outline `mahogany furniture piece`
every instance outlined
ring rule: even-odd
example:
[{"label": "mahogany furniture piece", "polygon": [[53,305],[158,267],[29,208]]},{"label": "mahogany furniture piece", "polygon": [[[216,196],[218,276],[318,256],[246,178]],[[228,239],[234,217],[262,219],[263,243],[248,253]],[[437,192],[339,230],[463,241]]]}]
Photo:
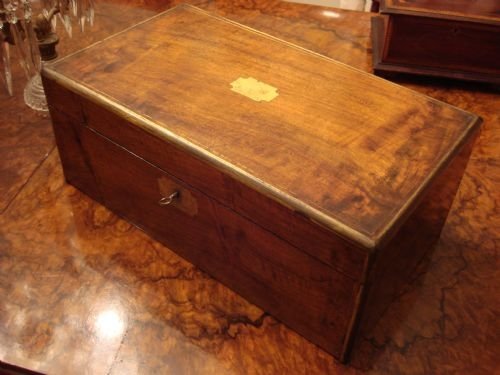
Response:
[{"label": "mahogany furniture piece", "polygon": [[374,72],[380,75],[391,73],[405,73],[453,78],[467,80],[500,83],[500,3],[496,0],[487,0],[476,2],[465,0],[382,0],[380,10],[383,15],[372,17],[372,32]]},{"label": "mahogany furniture piece", "polygon": [[481,120],[476,116],[299,47],[190,6],[179,6],[44,68],[43,78],[59,152],[67,181],[136,225],[339,359],[346,360],[358,329],[370,326],[404,282],[406,276],[437,239],[462,176]]}]

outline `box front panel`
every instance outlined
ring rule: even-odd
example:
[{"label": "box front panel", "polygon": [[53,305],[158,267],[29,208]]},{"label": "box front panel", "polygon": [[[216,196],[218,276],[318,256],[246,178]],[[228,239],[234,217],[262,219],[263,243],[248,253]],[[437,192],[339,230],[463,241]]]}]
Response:
[{"label": "box front panel", "polygon": [[225,206],[274,233],[285,241],[307,253],[313,257],[354,279],[361,279],[367,257],[367,252],[344,240],[310,220],[304,215],[276,202],[194,156],[170,143],[160,139],[129,123],[124,119],[87,100],[81,99],[82,108],[87,126],[169,173],[199,190]]},{"label": "box front panel", "polygon": [[[185,258],[277,318],[302,335],[337,357],[341,357],[356,301],[358,283],[320,262],[280,239],[268,231],[240,216],[230,209],[214,201],[207,196],[86,127],[82,132],[82,143],[91,160],[91,164],[105,205],[135,224]],[[178,193],[169,204],[162,204],[162,198],[169,198],[174,193]]]}]

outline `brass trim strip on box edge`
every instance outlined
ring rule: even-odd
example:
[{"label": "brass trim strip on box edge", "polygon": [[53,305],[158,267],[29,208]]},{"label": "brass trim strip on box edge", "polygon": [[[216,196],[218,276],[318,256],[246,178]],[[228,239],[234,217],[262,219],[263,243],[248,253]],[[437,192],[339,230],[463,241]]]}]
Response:
[{"label": "brass trim strip on box edge", "polygon": [[113,101],[102,93],[95,91],[44,66],[42,73],[45,77],[54,81],[69,90],[79,94],[109,111],[138,126],[149,133],[164,139],[189,152],[235,178],[239,181],[293,210],[304,214],[312,220],[339,234],[342,238],[360,245],[364,248],[370,250],[376,246],[371,238],[322,212],[274,187],[240,168],[211,153],[203,148],[179,136],[149,119],[140,115],[120,104]]},{"label": "brass trim strip on box edge", "polygon": [[[386,80],[323,55],[220,16],[212,14],[189,4],[181,4],[151,17],[120,32],[112,35],[83,49],[44,66],[42,72],[44,76],[55,81],[70,90],[76,92],[116,114],[128,120],[148,132],[166,139],[226,172],[241,182],[294,210],[307,215],[309,219],[332,230],[348,241],[354,242],[368,250],[372,250],[385,244],[390,238],[393,233],[393,229],[399,227],[400,222],[407,218],[427,188],[435,178],[438,172],[445,168],[466,142],[470,134],[479,129],[481,118],[455,106],[440,101],[424,94],[421,94],[390,81]],[[54,70],[58,63],[81,52],[153,19],[179,8],[185,8],[220,20],[290,46],[294,48],[338,64],[362,74],[367,75],[376,80],[381,80],[400,89],[406,89],[419,98],[425,98],[430,101],[453,108],[461,112],[469,114],[472,118],[465,130],[450,149],[441,159],[418,188],[411,195],[405,204],[401,207],[390,221],[376,233],[370,236],[352,228],[338,220],[268,184],[249,173],[170,131],[151,120],[115,102],[103,93],[90,88],[59,73]]]}]

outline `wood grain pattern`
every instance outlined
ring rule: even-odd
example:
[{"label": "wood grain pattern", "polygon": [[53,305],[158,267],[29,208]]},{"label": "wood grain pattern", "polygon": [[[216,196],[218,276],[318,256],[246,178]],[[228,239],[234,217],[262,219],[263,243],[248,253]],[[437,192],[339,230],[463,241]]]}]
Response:
[{"label": "wood grain pattern", "polygon": [[[435,167],[449,158],[448,152],[480,122],[475,116],[441,104],[402,88],[273,39],[186,7],[178,7],[169,12],[45,69],[45,75],[55,72],[70,80],[78,82],[158,125],[158,132],[168,131],[205,151],[229,164],[225,172],[231,173],[238,170],[257,184],[263,180],[262,189],[277,199],[283,194],[310,207],[310,212],[319,212],[314,218],[364,246],[376,246],[406,210],[407,203],[420,198],[422,188],[433,175]],[[281,96],[269,103],[256,103],[229,90],[229,84],[240,76],[251,76],[278,88]],[[336,77],[342,76],[343,84],[338,86]],[[146,44],[142,35],[148,35]],[[218,105],[222,99],[226,106]],[[367,93],[362,96],[353,93]]]},{"label": "wood grain pattern", "polygon": [[379,75],[398,73],[435,76],[483,82],[500,83],[500,69],[496,63],[500,58],[500,30],[499,3],[494,1],[484,1],[477,3],[419,0],[410,2],[390,0],[382,3],[381,11],[387,19],[383,22],[378,16],[372,20],[372,37],[374,48],[374,72]]},{"label": "wood grain pattern", "polygon": [[[443,54],[443,63],[447,64],[449,69],[442,69],[440,60],[437,55],[432,59],[428,56],[431,52],[419,46],[417,55],[409,59],[409,55],[415,55],[414,51],[406,50],[401,43],[401,39],[405,39],[404,35],[395,39],[399,39],[399,48],[403,50],[402,56],[406,55],[406,58],[399,58],[393,53],[393,63],[384,61],[383,57],[389,19],[377,15],[371,19],[372,28],[371,32],[373,47],[373,72],[380,76],[393,77],[397,75],[410,75],[451,78],[461,80],[496,84],[500,81],[500,76],[495,73],[496,66],[491,69],[489,61],[496,61],[489,56],[486,60],[482,60],[478,66],[464,64],[464,60],[470,61],[479,60],[474,57],[470,58],[471,54],[467,53],[465,60],[460,54],[464,51],[469,51],[460,43],[456,39],[453,43],[457,49],[453,51],[451,55],[455,55],[455,59],[450,59],[449,55]],[[478,55],[491,54],[496,55],[499,51],[495,51],[496,43],[486,43],[484,49],[478,44],[468,44],[474,49],[479,51]],[[431,33],[424,37],[430,42],[429,49],[435,52],[439,49],[435,40],[440,40]],[[450,33],[455,34],[446,20],[444,29],[439,29],[436,34],[447,33],[446,38],[450,39]],[[485,41],[497,38],[498,33],[485,35]],[[425,63],[418,66],[417,61]],[[411,40],[412,44],[416,44],[416,40]],[[466,68],[456,70],[457,67]],[[415,33],[413,28],[411,34]],[[437,26],[434,24],[431,28]]]},{"label": "wood grain pattern", "polygon": [[388,24],[387,36],[383,54],[383,61],[389,64],[404,64],[468,72],[472,72],[495,75],[500,75],[500,69],[497,62],[500,55],[500,26],[486,25],[474,23],[433,19],[424,20],[418,17],[400,15],[396,17],[390,17]]},{"label": "wood grain pattern", "polygon": [[0,113],[0,166],[0,212],[4,211],[15,198],[17,194],[54,146],[52,132],[49,115],[33,112],[23,112],[24,104],[22,92],[24,83],[21,67],[13,61],[12,65],[13,71],[15,96],[9,97],[3,85],[3,80],[0,84],[0,99],[2,106]]},{"label": "wood grain pattern", "polygon": [[488,20],[500,22],[499,11],[500,13],[500,4],[495,0],[485,0],[472,2],[465,0],[403,0],[382,0],[382,11],[407,13],[416,12],[426,15],[440,13],[446,18],[447,15],[465,18],[472,18]]},{"label": "wood grain pattern", "polygon": [[[2,174],[1,187],[12,186],[8,207],[0,216],[0,360],[52,374],[110,373],[245,374],[481,374],[490,375],[497,371],[500,354],[498,290],[500,277],[498,263],[500,163],[499,159],[500,135],[499,92],[476,84],[421,78],[398,80],[406,86],[482,116],[484,125],[438,245],[409,277],[411,281],[386,310],[372,333],[363,336],[350,367],[341,365],[328,355],[171,252],[65,183],[57,154],[35,146],[29,143],[34,153],[19,153],[3,165],[14,171],[24,169],[13,186]],[[323,15],[324,8],[273,1],[198,1],[205,8],[368,71],[372,69],[369,36],[371,15],[334,9],[339,18]],[[0,142],[11,140],[4,131],[9,122],[25,141],[43,139],[44,128],[50,138],[50,123],[47,118],[37,117],[16,97],[16,111],[7,109],[12,105],[0,92]],[[143,8],[99,3],[99,9],[108,16],[99,18],[96,26],[110,32],[151,12]],[[109,335],[94,325],[102,312],[104,317],[115,317],[114,334]],[[151,9],[162,9],[173,3],[134,0],[127,3]],[[74,34],[76,38],[60,47],[73,48],[87,44],[89,35]],[[23,142],[12,141],[12,150],[23,147]],[[14,82],[22,82],[22,72],[18,68]],[[33,121],[29,132],[23,130],[31,117]]]},{"label": "wood grain pattern", "polygon": [[[355,306],[357,281],[333,270],[280,239],[270,232],[243,218],[206,195],[183,183],[174,177],[134,156],[126,150],[90,130],[84,130],[82,140],[86,151],[90,157],[105,205],[137,225],[185,258],[280,319],[286,324],[307,337],[311,337],[323,347],[338,357],[342,356],[344,336]],[[157,201],[162,197],[157,184],[160,179],[166,179],[172,182],[172,191],[179,192],[179,196],[170,206],[160,206]],[[196,200],[197,212],[194,216],[183,209],[186,193]],[[302,306],[299,311],[292,306]]]},{"label": "wood grain pattern", "polygon": [[[131,126],[102,110],[90,111],[87,102],[83,101],[84,112],[75,96],[69,96],[75,99],[72,105],[65,108],[71,115],[59,115],[54,118],[54,125],[67,180],[91,196],[98,194],[98,200],[114,211],[142,228],[192,262],[280,319],[339,358],[346,357],[346,339],[351,337],[353,317],[357,314],[361,274],[352,273],[351,269],[344,269],[348,276],[338,274],[319,262],[310,260],[302,254],[302,249],[292,247],[265,230],[229,211],[218,203],[143,160],[122,147],[132,145],[132,150],[149,158],[155,148],[160,154],[177,155],[177,175],[183,179],[211,167],[200,162],[158,139],[154,142],[145,132],[136,132],[134,137],[112,137],[118,141],[127,140],[124,144],[113,144],[86,127],[87,123],[102,129],[112,129],[120,133]],[[328,249],[331,254],[330,259],[346,259],[346,251],[357,251],[334,236],[328,243],[339,244]],[[53,82],[46,80],[49,103],[64,96],[65,90],[58,92]],[[212,191],[223,191],[230,195],[233,186],[238,192],[251,190],[235,184],[216,185]],[[255,191],[250,197],[260,198],[253,202],[261,212],[275,211],[276,204],[269,209]],[[302,236],[319,231],[312,224],[305,221],[297,235]],[[159,198],[178,193],[178,198],[168,207],[159,206]],[[186,196],[194,199],[196,213],[186,209]],[[280,212],[287,223],[292,212],[283,207]],[[236,257],[228,264],[231,254],[241,248],[245,255]],[[324,288],[325,281],[329,287],[319,300],[313,297]],[[215,182],[213,178],[203,182],[202,186],[210,186]],[[231,196],[232,208],[242,206]],[[268,215],[267,222],[272,224],[278,217]],[[172,159],[167,157],[166,169],[170,170]],[[164,192],[159,185],[168,185],[171,190]],[[297,315],[297,305],[302,305],[302,313]],[[320,275],[320,285],[312,275]],[[297,266],[301,273],[294,279]],[[365,272],[366,260],[361,263]],[[50,111],[58,113],[53,106]],[[286,241],[290,235],[285,231]],[[268,257],[275,252],[274,259]],[[218,176],[217,172],[208,175]],[[328,279],[335,274],[334,280]]]},{"label": "wood grain pattern", "polygon": [[[24,110],[23,90],[26,82],[20,65],[17,61],[17,56],[12,47],[12,63],[14,90],[14,97],[9,97],[2,83],[0,83],[0,99],[3,107],[0,113],[0,152],[2,156],[0,160],[0,212],[4,211],[13,200],[55,145],[52,133],[52,128],[49,115],[45,113]],[[62,41],[58,46],[61,55],[66,55],[119,31],[126,27],[152,16],[155,12],[145,9],[136,9],[131,12],[126,8],[108,3],[101,3],[96,12],[96,19],[105,19],[104,15],[110,13],[114,14],[113,22],[97,22],[90,33],[75,32],[75,38],[71,41],[59,23],[59,35]]]},{"label": "wood grain pattern", "polygon": [[[295,212],[253,190],[247,186],[212,167],[207,163],[183,151],[174,145],[158,138],[129,123],[124,119],[85,99],[81,99],[85,124],[128,150],[201,191],[242,215],[277,234],[278,236],[323,262],[354,278],[360,277],[365,266],[367,252],[339,238],[331,236],[331,232],[317,225],[311,225],[310,221],[300,212]],[[50,81],[45,82],[50,85]]]},{"label": "wood grain pattern", "polygon": [[359,313],[360,324],[358,329],[365,335],[371,334],[380,317],[391,302],[398,298],[411,282],[414,276],[413,272],[422,262],[425,257],[430,257],[433,251],[447,217],[460,183],[478,134],[475,135],[461,150],[450,166],[435,180],[423,201],[399,231],[391,243],[381,249],[374,255],[365,286],[364,307]]},{"label": "wood grain pattern", "polygon": [[[242,61],[255,61],[255,56],[235,46],[256,43],[255,50],[273,51],[274,45],[287,47],[280,52],[283,66],[308,66],[313,78],[324,61],[348,76],[356,72],[334,62],[200,11],[196,7],[178,7],[45,69],[44,82],[48,83],[47,99],[52,111],[63,110],[76,120],[74,127],[54,125],[61,138],[75,139],[73,149],[80,157],[70,156],[65,148],[61,149],[65,174],[91,176],[106,206],[142,228],[189,260],[340,359],[347,358],[360,316],[368,314],[372,320],[378,316],[369,311],[374,302],[361,309],[360,301],[367,300],[367,291],[401,287],[394,282],[400,274],[406,277],[437,239],[464,170],[468,157],[463,158],[459,174],[445,178],[445,193],[434,192],[433,197],[425,196],[464,144],[472,144],[471,137],[479,122],[477,117],[407,91],[408,99],[417,98],[403,106],[389,102],[388,107],[396,106],[397,127],[412,134],[411,142],[404,144],[397,138],[377,139],[378,134],[390,134],[392,118],[378,123],[377,116],[372,120],[316,104],[315,96],[306,106],[313,115],[291,123],[287,108],[295,109],[287,101],[273,109],[274,100],[266,100],[255,119],[250,112],[214,107],[208,118],[206,110],[198,110],[207,97],[221,98],[220,72],[234,68],[227,61],[231,50]],[[328,202],[330,194],[341,198],[323,210],[342,214],[349,209],[349,189],[338,186],[316,172],[325,168],[332,176],[351,177],[351,187],[376,188],[377,192],[370,196],[374,204],[358,202],[359,227],[367,223],[363,219],[382,207],[395,215],[387,217],[372,244],[364,245],[363,273],[342,264],[332,266],[343,271],[344,276],[304,254],[304,249],[288,245],[297,238],[289,235],[290,229],[274,232],[276,218],[295,223],[297,212],[309,220],[293,230],[302,237],[321,230],[310,213],[286,200],[279,211],[279,203],[260,198],[269,186],[282,192],[283,183],[301,184],[312,189],[297,189],[296,200],[313,193]],[[132,32],[150,36],[157,30],[176,32],[186,24],[195,24],[214,38],[191,47],[192,39],[199,41],[193,28],[179,38],[156,36],[156,50],[179,63],[167,69],[184,67],[195,80],[154,72],[147,63],[143,67],[131,49],[124,65],[148,71],[150,82],[140,89],[136,86],[119,101],[103,99],[103,92],[94,93],[94,85],[108,73],[112,83],[123,62],[119,60],[102,65],[104,76],[96,80],[88,72],[88,55],[108,42],[118,39],[120,48],[125,47]],[[378,195],[394,196],[404,185],[386,178],[369,180],[364,176],[370,169],[361,170],[354,161],[357,151],[370,149],[373,171],[396,159],[398,164],[389,164],[393,180],[399,175],[418,177],[420,168],[427,172],[400,207],[385,207]],[[330,259],[354,259],[345,252],[361,252],[337,234],[334,226],[329,244]],[[156,125],[134,119],[137,103],[141,109],[154,107],[164,117],[183,126]],[[153,99],[160,89],[171,91],[177,84],[193,101],[157,103]],[[261,185],[254,190],[232,178],[234,168],[242,167],[243,160],[261,168],[245,170]],[[334,136],[345,130],[348,120],[357,125],[352,141],[340,147]],[[72,84],[66,75],[72,65],[84,72],[82,80],[93,82],[88,88]],[[389,98],[398,87],[357,72],[361,85],[372,79]],[[214,67],[199,71],[198,48],[216,60]],[[419,206],[419,199],[437,200],[442,208],[437,215]],[[343,88],[329,99],[333,102],[360,101],[357,94],[346,95]],[[330,116],[335,120],[328,126],[320,120],[318,127],[319,139],[311,135],[313,117],[326,118]],[[74,104],[63,107],[59,104],[67,91],[57,92],[58,84],[75,91],[69,97]],[[272,132],[266,144],[262,125],[270,124],[280,130],[281,138]],[[430,123],[432,114],[437,114],[436,122],[446,118],[451,131]],[[157,203],[162,196],[178,196],[167,208]],[[182,137],[208,151],[208,156],[178,140]],[[246,206],[238,201],[242,190],[253,210],[240,210]],[[385,273],[388,264],[396,264],[396,257],[406,266]],[[192,91],[203,77],[207,83],[199,96]],[[313,175],[305,174],[305,182],[299,181],[298,168],[313,170]],[[166,193],[158,191],[159,181],[165,181],[170,188]],[[190,196],[197,210],[188,212],[186,196]],[[152,57],[147,47],[138,57],[142,60]],[[388,141],[396,143],[395,155],[390,155],[392,148],[384,145]],[[292,96],[297,84],[278,96]],[[142,127],[155,134],[156,138],[143,131],[134,131],[133,127]],[[239,106],[241,98],[228,96],[228,100]],[[246,146],[233,148],[242,135]],[[377,303],[387,304],[391,299],[376,297]],[[209,156],[214,154],[224,162],[213,163]],[[79,159],[91,162],[86,171]],[[188,107],[194,120],[181,112]],[[178,45],[170,51],[157,46]],[[274,123],[276,112],[281,114],[282,121]],[[421,106],[432,109],[430,114],[422,113]],[[147,164],[150,159],[160,161],[161,165]],[[261,169],[266,163],[274,165],[274,169]],[[316,248],[305,247],[316,258]],[[125,99],[133,108],[121,108]],[[356,237],[340,232],[354,243]],[[413,209],[429,214],[415,216]],[[238,44],[227,43],[226,38],[237,40]],[[228,130],[229,121],[233,116],[236,120]],[[275,149],[281,150],[286,156],[282,159]],[[157,93],[144,102],[150,91]],[[308,151],[306,162],[299,157]],[[272,211],[282,213],[281,217],[272,216]],[[232,259],[233,252],[245,254]],[[92,128],[103,133],[108,139],[97,134]],[[224,152],[214,146],[222,143]],[[296,306],[301,305],[303,310],[298,314]],[[201,56],[201,65],[209,62]],[[438,158],[425,152],[437,152]],[[388,242],[394,234],[396,243]],[[160,136],[165,128],[168,136]],[[212,44],[222,45],[212,50]],[[332,152],[325,156],[328,146]]]},{"label": "wood grain pattern", "polygon": [[58,114],[52,117],[55,130],[54,134],[56,139],[56,143],[60,151],[61,161],[64,167],[66,180],[73,185],[81,189],[98,202],[102,201],[101,195],[97,186],[93,173],[91,169],[88,155],[81,145],[79,135],[81,124],[75,125],[74,121],[62,114]]}]

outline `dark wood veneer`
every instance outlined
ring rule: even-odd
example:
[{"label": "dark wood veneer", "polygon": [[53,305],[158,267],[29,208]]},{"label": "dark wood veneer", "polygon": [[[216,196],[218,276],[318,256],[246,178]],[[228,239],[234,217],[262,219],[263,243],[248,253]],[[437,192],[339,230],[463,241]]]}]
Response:
[{"label": "dark wood veneer", "polygon": [[345,240],[336,237],[332,237],[329,231],[317,225],[312,225],[309,219],[299,212],[294,211],[256,192],[237,180],[213,168],[207,163],[181,150],[174,145],[158,138],[131,124],[124,119],[85,99],[81,100],[86,124],[100,133],[138,155],[142,157],[149,162],[176,176],[244,216],[271,230],[285,240],[307,252],[312,256],[350,276],[356,278],[362,274],[366,260],[366,252]]},{"label": "dark wood veneer", "polygon": [[[346,360],[359,327],[367,330],[438,237],[465,167],[480,121],[476,116],[303,50],[188,7],[179,7],[150,21],[45,69],[43,77],[67,180],[141,228],[341,360]],[[228,60],[244,75],[258,74],[258,78],[279,86],[280,96],[269,104],[257,104],[229,90]],[[124,43],[134,45],[138,29],[150,31],[148,44],[124,51],[118,62],[114,53]],[[177,190],[179,198],[166,208],[158,205],[159,198]],[[130,91],[126,84],[141,72],[142,78]],[[321,86],[303,90],[304,79],[316,82]],[[150,52],[154,54],[155,67],[142,63]],[[222,61],[205,66],[206,54]],[[199,49],[207,38],[217,36],[204,51]],[[71,105],[60,105],[69,88]],[[280,59],[274,60],[268,51],[278,51]],[[292,76],[277,70],[268,71],[266,67],[282,68]],[[219,107],[205,106],[211,103],[224,103]],[[340,86],[338,76],[346,76]],[[188,56],[194,52],[200,61]],[[168,100],[159,94],[166,90]],[[198,149],[185,146],[188,141]],[[97,52],[103,59],[93,59]]]},{"label": "dark wood veneer", "polygon": [[[337,357],[342,355],[344,337],[354,306],[357,286],[355,281],[335,271],[278,238],[270,232],[243,218],[202,193],[178,180],[171,175],[148,163],[89,129],[85,129],[81,138],[91,159],[94,172],[101,190],[104,204],[128,220],[134,223],[181,255],[255,303],[261,306],[300,333],[318,343]],[[179,197],[169,206],[159,206],[158,202],[161,196],[157,185],[162,178],[172,181],[171,189],[179,192]],[[198,208],[194,214],[187,213],[182,207],[185,203],[186,196],[192,196]],[[289,308],[306,304],[299,309]]]},{"label": "dark wood veneer", "polygon": [[372,22],[372,39],[374,46],[374,72],[382,75],[386,72],[400,72],[496,83],[500,83],[500,22],[498,2],[488,1],[481,2],[480,6],[472,5],[462,1],[456,2],[418,0],[413,2],[388,0],[382,3],[381,12],[387,19],[383,21],[377,16]]}]

